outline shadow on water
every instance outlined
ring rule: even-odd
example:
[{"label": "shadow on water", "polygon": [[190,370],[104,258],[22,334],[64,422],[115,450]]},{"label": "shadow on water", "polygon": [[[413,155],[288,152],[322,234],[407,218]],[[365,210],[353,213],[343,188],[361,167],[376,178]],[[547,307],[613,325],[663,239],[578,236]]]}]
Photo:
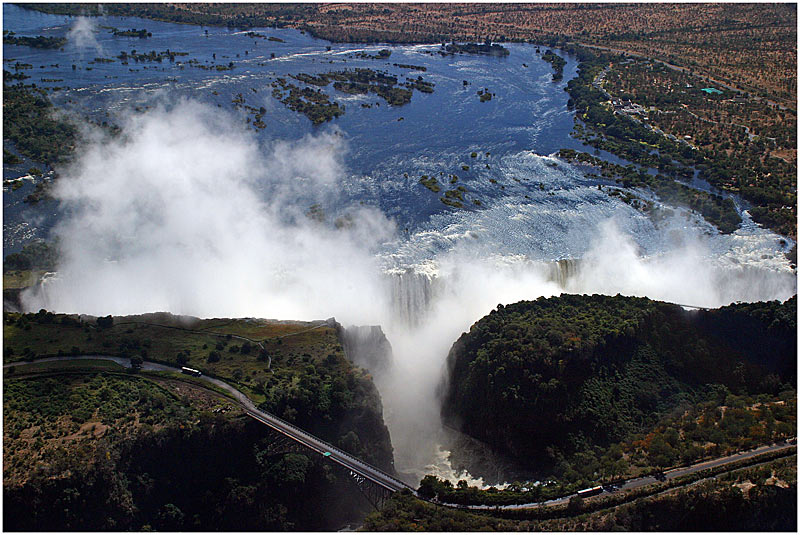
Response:
[{"label": "shadow on water", "polygon": [[484,486],[496,486],[539,479],[540,474],[509,457],[496,452],[488,445],[445,425],[443,432],[443,448],[450,452],[449,461],[455,474],[467,473],[474,478],[482,480]]}]

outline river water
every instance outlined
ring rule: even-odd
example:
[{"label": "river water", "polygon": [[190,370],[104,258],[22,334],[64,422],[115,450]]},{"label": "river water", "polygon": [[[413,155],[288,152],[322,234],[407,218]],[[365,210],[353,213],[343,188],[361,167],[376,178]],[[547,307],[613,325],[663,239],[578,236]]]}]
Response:
[{"label": "river water", "polygon": [[[785,299],[796,292],[796,277],[783,255],[794,243],[754,224],[745,211],[742,229],[725,237],[691,211],[674,209],[676,215],[659,224],[598,188],[601,183],[553,157],[560,147],[591,151],[569,135],[574,124],[563,87],[576,74],[576,60],[568,55],[562,82],[552,82],[552,67],[539,56],[546,49],[524,44],[506,44],[511,54],[503,58],[474,55],[439,56],[440,45],[379,46],[330,43],[290,29],[252,29],[283,42],[251,37],[244,31],[113,17],[86,19],[47,15],[3,4],[3,28],[24,36],[67,36],[70,40],[61,51],[3,45],[4,68],[11,71],[15,62],[32,64],[26,83],[63,88],[50,96],[59,108],[97,122],[118,123],[131,114],[188,99],[239,121],[253,143],[265,147],[330,135],[341,159],[336,181],[294,201],[304,209],[316,202],[332,217],[353,204],[374,207],[398,229],[370,250],[388,281],[386,288],[393,310],[365,321],[382,324],[394,349],[395,372],[375,379],[381,389],[399,470],[412,481],[431,471],[451,478],[472,476],[452,468],[447,444],[459,442],[440,429],[435,393],[448,349],[457,336],[499,303],[569,291],[643,295],[690,305],[717,306],[738,300]],[[273,98],[271,82],[291,74],[324,72],[348,68],[382,69],[403,80],[419,77],[436,85],[432,95],[415,91],[409,104],[394,108],[376,96],[352,96],[327,87],[321,89],[347,110],[343,116],[317,127]],[[4,255],[18,250],[31,238],[44,237],[64,218],[66,208],[52,200],[31,206],[21,201],[33,188],[34,179],[15,191],[4,183]],[[444,190],[460,185],[466,188],[464,209],[451,208],[418,182],[422,175],[437,176]],[[94,62],[95,58],[114,58],[121,52],[167,51],[187,53],[159,63]],[[266,109],[264,130],[244,124],[248,114],[231,103],[240,95],[246,105]],[[130,313],[154,311],[128,298],[123,306],[81,312]],[[502,481],[501,462],[487,462],[481,452],[484,482]],[[148,29],[151,39],[115,37],[105,27]],[[172,312],[202,316],[214,313],[183,298]],[[25,177],[34,161],[4,167],[4,180]],[[78,301],[41,299],[34,304],[70,311]],[[327,316],[346,317],[353,306],[335,302]],[[262,309],[238,308],[236,302],[219,313],[255,315]],[[359,57],[362,52],[373,55],[384,47],[392,51],[388,60]],[[476,92],[488,88],[494,98],[481,103]],[[112,303],[114,283],[104,287],[106,303]],[[231,62],[234,70],[218,72],[213,67]],[[177,302],[166,298],[157,305],[168,310]],[[424,72],[399,67],[393,64],[425,66]],[[580,259],[580,263],[553,264],[562,259]],[[190,60],[212,68],[206,71],[191,65]]]}]

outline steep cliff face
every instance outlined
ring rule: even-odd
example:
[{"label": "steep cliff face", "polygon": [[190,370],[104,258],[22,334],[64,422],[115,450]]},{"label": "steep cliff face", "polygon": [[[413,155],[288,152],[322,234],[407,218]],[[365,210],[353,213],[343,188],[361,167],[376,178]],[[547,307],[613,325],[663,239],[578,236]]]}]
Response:
[{"label": "steep cliff face", "polygon": [[390,369],[393,363],[392,356],[392,347],[382,330],[380,326],[352,326],[341,330],[340,338],[348,359],[354,364],[366,369],[373,375],[381,375]]},{"label": "steep cliff face", "polygon": [[534,465],[538,456],[568,453],[622,439],[627,435],[653,424],[658,416],[717,384],[739,393],[771,392],[795,381],[796,351],[796,297],[782,305],[777,302],[751,305],[735,305],[714,311],[688,312],[679,307],[642,298],[566,295],[500,307],[476,323],[454,344],[447,359],[448,374],[442,388],[442,414],[446,423]]},{"label": "steep cliff face", "polygon": [[334,321],[339,341],[350,364],[368,370],[370,376],[356,370],[349,371],[347,377],[347,388],[356,394],[347,402],[342,404],[344,408],[336,422],[317,422],[311,425],[325,429],[325,433],[338,436],[337,445],[382,469],[394,473],[393,449],[388,429],[383,418],[383,407],[380,394],[373,381],[371,375],[379,375],[387,372],[392,367],[392,349],[380,326],[351,326],[346,329]]}]

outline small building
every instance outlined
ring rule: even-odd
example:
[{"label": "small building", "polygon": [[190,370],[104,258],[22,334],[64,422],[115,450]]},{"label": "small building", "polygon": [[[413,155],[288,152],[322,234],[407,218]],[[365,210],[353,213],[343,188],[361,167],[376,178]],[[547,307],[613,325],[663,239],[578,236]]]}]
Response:
[{"label": "small building", "polygon": [[711,95],[716,94],[722,94],[722,91],[718,89],[708,87],[710,88],[704,88],[700,90],[704,92]]}]

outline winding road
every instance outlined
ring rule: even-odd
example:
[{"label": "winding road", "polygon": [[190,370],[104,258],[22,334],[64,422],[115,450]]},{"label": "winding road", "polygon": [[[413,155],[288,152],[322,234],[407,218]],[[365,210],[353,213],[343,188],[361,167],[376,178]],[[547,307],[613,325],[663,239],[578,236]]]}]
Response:
[{"label": "winding road", "polygon": [[[198,378],[219,387],[232,394],[244,408],[247,415],[314,451],[376,485],[390,492],[396,492],[406,488],[416,495],[416,489],[384,471],[356,458],[334,446],[271,414],[258,409],[247,396],[226,382],[203,374]],[[90,360],[112,361],[126,368],[131,368],[130,359],[103,355],[80,355],[74,356],[54,357],[4,364],[3,369],[43,362]],[[144,361],[140,369],[147,371],[164,371],[180,373],[178,368],[148,361]]]},{"label": "winding road", "polygon": [[[203,375],[198,378],[225,390],[234,396],[244,408],[246,414],[254,419],[349,470],[353,473],[390,492],[395,492],[407,489],[416,496],[416,489],[386,472],[368,464],[303,430],[273,415],[258,409],[247,396],[229,384],[221,380]],[[665,472],[662,481],[689,475],[700,471],[752,458],[762,454],[784,450],[795,447],[796,443],[782,442],[719,458],[702,462],[686,467],[676,468]],[[464,505],[433,501],[437,504],[460,509],[479,510],[500,510],[532,508],[542,506],[550,507],[567,504],[577,493],[543,502],[503,505]],[[81,355],[76,356],[52,357],[4,364],[3,369],[45,362],[88,360],[112,361],[126,368],[131,368],[130,359],[103,355]],[[629,480],[611,490],[604,489],[601,495],[638,488],[658,483],[660,481],[651,475]],[[142,365],[141,369],[147,371],[163,371],[181,373],[179,368],[146,361]]]}]

